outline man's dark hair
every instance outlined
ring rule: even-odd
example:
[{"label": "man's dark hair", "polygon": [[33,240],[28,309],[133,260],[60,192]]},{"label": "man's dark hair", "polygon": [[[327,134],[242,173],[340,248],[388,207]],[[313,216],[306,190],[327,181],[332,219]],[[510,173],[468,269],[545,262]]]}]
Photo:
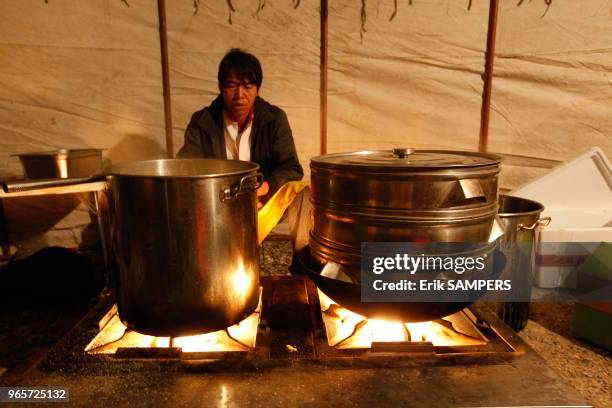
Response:
[{"label": "man's dark hair", "polygon": [[235,47],[227,53],[220,62],[218,74],[218,80],[219,88],[222,88],[231,70],[233,70],[244,80],[248,81],[256,85],[258,89],[260,88],[263,80],[263,74],[259,60],[253,55]]}]

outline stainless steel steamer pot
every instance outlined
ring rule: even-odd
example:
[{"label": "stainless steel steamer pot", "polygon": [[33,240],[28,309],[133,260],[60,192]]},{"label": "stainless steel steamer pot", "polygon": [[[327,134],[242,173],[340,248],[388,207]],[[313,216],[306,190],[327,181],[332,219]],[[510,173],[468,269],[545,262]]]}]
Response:
[{"label": "stainless steel steamer pot", "polygon": [[112,246],[116,268],[116,283],[119,317],[128,328],[144,333],[159,336],[178,336],[202,333],[228,327],[243,319],[257,307],[259,292],[259,258],[258,254],[256,188],[262,183],[257,164],[249,162],[207,159],[171,159],[122,163],[109,168],[112,204]]},{"label": "stainless steel steamer pot", "polygon": [[[498,180],[501,158],[491,154],[454,151],[419,150],[398,148],[387,151],[364,151],[326,155],[311,159],[311,179],[312,225],[308,245],[297,254],[296,269],[308,274],[319,288],[337,303],[367,317],[393,319],[407,322],[426,321],[446,316],[464,308],[470,303],[378,302],[361,302],[360,294],[361,242],[421,242],[444,243],[454,242],[482,244],[483,253],[492,251],[494,242],[503,234],[503,224],[496,216],[498,208]],[[495,259],[479,278],[490,278],[505,266],[505,258],[496,253]],[[327,277],[325,265],[329,263],[339,263],[344,279]]]},{"label": "stainless steel steamer pot", "polygon": [[359,270],[361,242],[460,242],[487,243],[500,234],[501,226],[495,222],[498,206],[498,180],[501,158],[491,154],[469,152],[399,149],[389,151],[363,151],[319,156],[311,160],[311,181],[313,212],[313,225],[309,241],[312,256],[322,263],[332,261]]}]

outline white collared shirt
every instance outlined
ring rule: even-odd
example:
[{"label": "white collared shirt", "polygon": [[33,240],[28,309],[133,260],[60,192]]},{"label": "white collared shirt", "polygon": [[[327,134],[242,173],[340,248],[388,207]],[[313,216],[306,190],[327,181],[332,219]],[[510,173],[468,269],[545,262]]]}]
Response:
[{"label": "white collared shirt", "polygon": [[[250,139],[253,120],[252,118],[242,132],[240,139],[240,145],[238,146],[239,156],[238,158],[233,157],[232,152],[226,144],[226,150],[227,158],[237,160],[250,161]],[[231,137],[234,142],[237,140],[239,133],[239,126],[237,122],[231,121],[224,112],[224,126],[225,124],[224,132]]]}]

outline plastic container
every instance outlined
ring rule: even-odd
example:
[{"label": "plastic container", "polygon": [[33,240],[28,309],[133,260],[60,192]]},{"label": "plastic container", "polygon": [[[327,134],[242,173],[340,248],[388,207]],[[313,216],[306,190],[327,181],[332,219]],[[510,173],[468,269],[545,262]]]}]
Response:
[{"label": "plastic container", "polygon": [[514,190],[511,195],[538,201],[546,207],[541,216],[552,217],[548,227],[536,229],[536,264],[534,276],[536,285],[543,288],[556,288],[560,287],[575,288],[577,271],[587,257],[593,252],[600,242],[612,242],[612,169],[608,160],[600,148],[595,147],[575,159],[554,168],[547,174]]}]

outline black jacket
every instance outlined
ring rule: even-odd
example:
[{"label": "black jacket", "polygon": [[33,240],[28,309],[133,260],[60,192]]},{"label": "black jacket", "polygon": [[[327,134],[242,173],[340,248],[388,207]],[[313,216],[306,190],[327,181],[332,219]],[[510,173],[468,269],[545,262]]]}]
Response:
[{"label": "black jacket", "polygon": [[[256,97],[254,108],[254,117],[251,132],[251,161],[259,164],[265,180],[269,183],[270,191],[267,196],[271,196],[284,184],[289,181],[303,179],[303,170],[298,159],[291,130],[285,112],[279,108],[267,102],[260,97]],[[221,94],[209,106],[193,114],[185,133],[185,141],[183,146],[177,154],[178,158],[194,158],[198,157],[226,159],[223,112],[224,103]]]}]

